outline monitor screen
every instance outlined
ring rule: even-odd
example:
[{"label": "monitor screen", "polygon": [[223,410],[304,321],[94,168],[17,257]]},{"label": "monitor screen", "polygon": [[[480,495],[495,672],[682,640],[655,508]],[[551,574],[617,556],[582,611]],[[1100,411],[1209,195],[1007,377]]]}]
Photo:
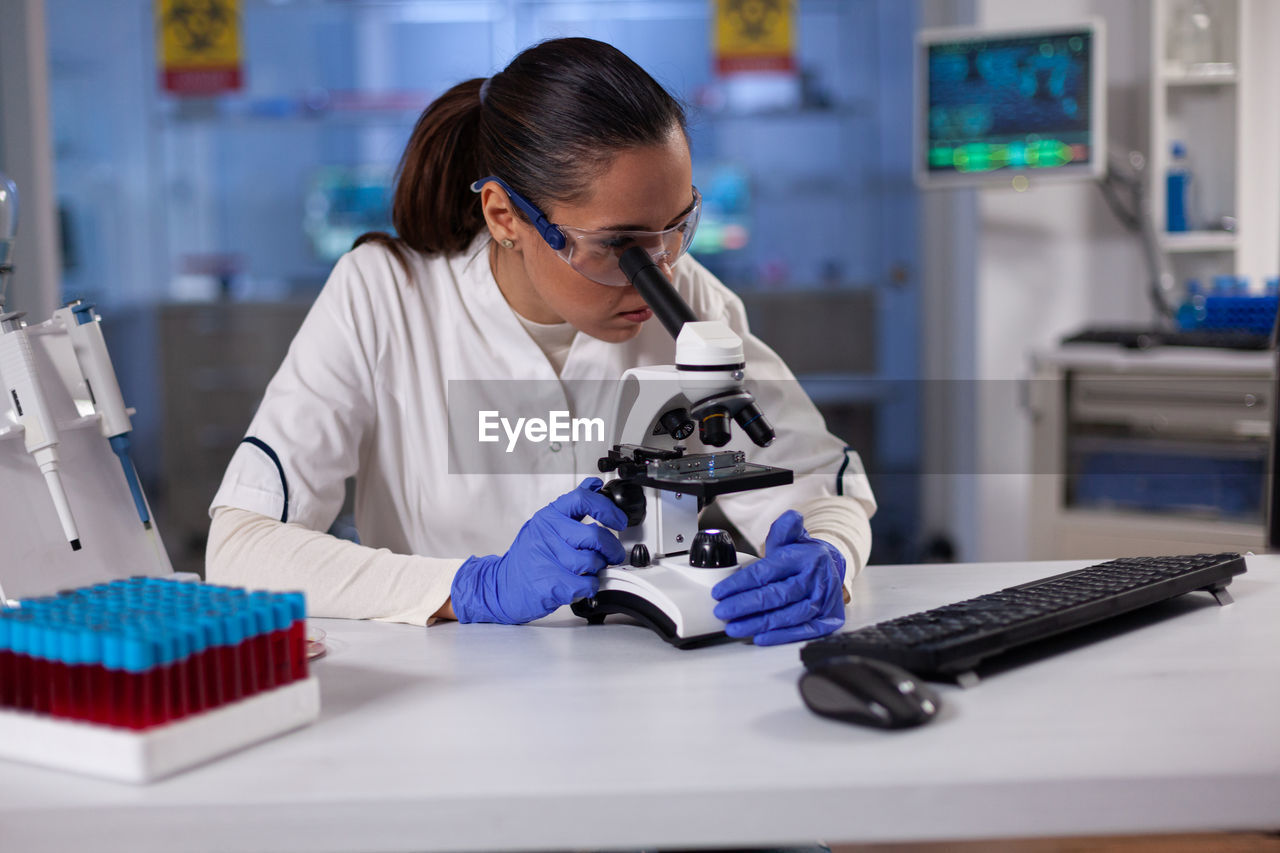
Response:
[{"label": "monitor screen", "polygon": [[928,30],[918,34],[918,104],[916,128],[916,174],[921,186],[987,185],[1000,184],[1025,187],[1029,181],[1044,178],[1097,178],[1105,168],[1105,116],[1102,30],[1098,22],[1031,29],[1003,31],[964,29]]}]

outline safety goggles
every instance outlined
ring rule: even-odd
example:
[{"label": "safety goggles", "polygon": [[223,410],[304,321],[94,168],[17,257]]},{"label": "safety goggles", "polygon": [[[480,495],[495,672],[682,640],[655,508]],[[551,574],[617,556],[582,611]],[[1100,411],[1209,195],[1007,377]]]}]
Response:
[{"label": "safety goggles", "polygon": [[699,221],[702,197],[693,186],[693,205],[678,224],[659,232],[603,229],[592,230],[550,223],[546,216],[531,202],[497,176],[487,176],[474,182],[470,188],[478,193],[486,182],[494,182],[504,189],[510,199],[540,234],[546,243],[575,271],[597,283],[612,286],[627,286],[629,282],[619,266],[619,256],[633,246],[643,247],[658,265],[673,265],[689,248]]}]

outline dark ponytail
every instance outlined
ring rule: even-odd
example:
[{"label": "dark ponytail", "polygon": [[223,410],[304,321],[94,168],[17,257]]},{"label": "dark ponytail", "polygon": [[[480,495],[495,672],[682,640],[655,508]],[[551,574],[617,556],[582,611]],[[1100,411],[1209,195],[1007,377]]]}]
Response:
[{"label": "dark ponytail", "polygon": [[417,121],[399,166],[391,211],[397,237],[378,232],[364,234],[354,243],[375,242],[388,246],[404,264],[408,249],[425,254],[454,253],[464,250],[485,226],[478,195],[469,189],[472,182],[489,174],[497,175],[544,210],[554,202],[575,202],[588,195],[591,183],[621,150],[664,143],[673,129],[686,130],[683,107],[641,68],[612,45],[585,38],[564,38],[543,42],[523,51],[503,71],[486,81],[478,77],[455,85],[428,106]]}]

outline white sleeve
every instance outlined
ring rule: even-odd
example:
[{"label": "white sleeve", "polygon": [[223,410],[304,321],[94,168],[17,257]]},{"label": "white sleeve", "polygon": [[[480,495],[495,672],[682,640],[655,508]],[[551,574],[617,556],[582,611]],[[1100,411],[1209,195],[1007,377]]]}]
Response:
[{"label": "white sleeve", "polygon": [[716,500],[726,516],[758,547],[762,547],[771,523],[787,509],[797,509],[805,518],[806,529],[814,536],[834,544],[846,559],[846,590],[869,558],[871,545],[870,519],[876,511],[875,499],[858,453],[827,430],[824,419],[780,356],[750,332],[742,300],[712,279],[724,302],[720,317],[743,339],[748,386],[755,393],[760,410],[775,425],[776,439],[768,448],[759,448],[742,438],[738,429],[731,447],[744,450],[750,461],[792,469],[795,481],[790,485],[725,495]]},{"label": "white sleeve", "polygon": [[308,616],[380,620],[425,625],[449,598],[452,580],[463,560],[398,554],[359,545],[292,523],[283,523],[243,509],[220,507],[213,514],[206,554],[206,577],[209,582],[258,589],[305,592]]},{"label": "white sleeve", "polygon": [[355,474],[374,424],[374,371],[377,349],[377,325],[368,287],[350,252],[340,259],[297,333],[280,368],[270,382],[244,441],[234,454],[209,510],[228,505],[321,531],[329,529],[345,498],[345,479]]},{"label": "white sleeve", "polygon": [[806,530],[813,536],[831,544],[840,551],[845,560],[846,568],[844,582],[846,603],[851,599],[853,581],[864,566],[871,550],[872,536],[869,517],[863,503],[853,498],[841,496],[821,496],[810,499],[796,509],[803,515]]}]

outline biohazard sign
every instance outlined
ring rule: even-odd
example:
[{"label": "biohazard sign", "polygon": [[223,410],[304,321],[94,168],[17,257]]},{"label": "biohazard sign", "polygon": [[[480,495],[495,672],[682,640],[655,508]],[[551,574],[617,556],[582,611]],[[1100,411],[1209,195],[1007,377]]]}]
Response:
[{"label": "biohazard sign", "polygon": [[715,50],[717,71],[722,74],[745,71],[791,71],[795,69],[794,46],[796,0],[713,0],[715,11]]},{"label": "biohazard sign", "polygon": [[206,96],[239,89],[242,85],[240,21],[240,0],[154,0],[161,83],[163,90],[179,95]]}]

